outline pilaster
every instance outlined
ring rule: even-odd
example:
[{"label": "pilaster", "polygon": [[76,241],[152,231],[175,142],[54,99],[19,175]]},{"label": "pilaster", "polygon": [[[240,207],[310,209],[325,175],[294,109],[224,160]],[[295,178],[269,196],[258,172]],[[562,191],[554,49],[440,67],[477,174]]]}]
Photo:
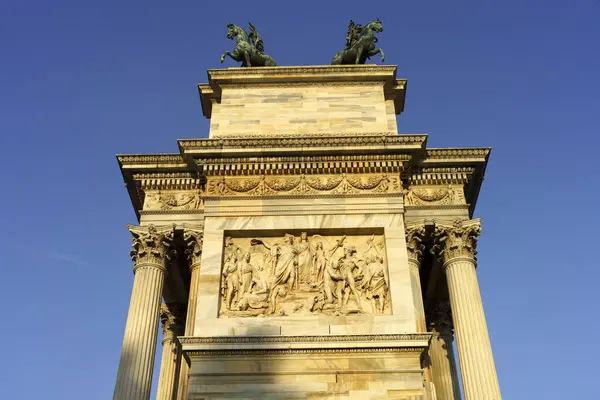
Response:
[{"label": "pilaster", "polygon": [[163,339],[162,343],[163,347],[161,366],[157,392],[157,400],[172,400],[177,391],[177,384],[179,376],[179,369],[181,357],[181,352],[177,338],[183,335],[184,331],[185,315],[185,305],[180,303],[175,303],[161,304],[160,315],[161,323],[163,334]]},{"label": "pilaster", "polygon": [[[189,227],[184,227],[183,236],[186,243],[186,254],[188,259],[191,278],[189,292],[189,296],[185,326],[185,336],[192,336],[194,332],[194,324],[196,316],[196,311],[199,281],[199,275],[202,255],[203,237],[202,227],[191,228]],[[189,366],[185,360],[181,357],[180,364],[180,369],[177,399],[184,400],[188,399],[188,380]]]},{"label": "pilaster", "polygon": [[413,303],[417,332],[427,332],[426,326],[424,308],[419,271],[421,266],[421,261],[424,249],[423,240],[426,233],[424,223],[419,222],[406,225],[406,238],[409,267],[413,297]]}]

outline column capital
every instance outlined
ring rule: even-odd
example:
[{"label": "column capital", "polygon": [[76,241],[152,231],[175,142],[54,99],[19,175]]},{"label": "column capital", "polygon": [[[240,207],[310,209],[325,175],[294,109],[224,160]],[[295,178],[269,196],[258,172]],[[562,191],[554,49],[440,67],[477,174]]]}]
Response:
[{"label": "column capital", "polygon": [[414,223],[407,223],[405,229],[406,240],[408,257],[411,262],[416,265],[420,267],[420,263],[425,247],[426,246],[422,243],[426,234],[425,222],[416,222]]},{"label": "column capital", "polygon": [[450,263],[454,261],[467,259],[472,262],[476,261],[476,257],[477,252],[476,248],[478,237],[481,232],[481,219],[466,220],[456,219],[453,221],[436,221],[435,224],[434,234],[435,244],[432,251],[442,259],[444,267],[447,267]]},{"label": "column capital", "polygon": [[436,301],[432,312],[428,313],[428,324],[430,330],[437,333],[441,336],[446,336],[453,337],[453,325],[451,309],[449,300],[442,300]]},{"label": "column capital", "polygon": [[185,253],[190,264],[190,271],[199,266],[201,260],[203,241],[203,228],[199,226],[190,226],[184,225],[183,233],[183,237],[186,244],[186,248]]},{"label": "column capital", "polygon": [[139,226],[127,225],[128,229],[132,235],[132,245],[133,249],[130,253],[131,259],[135,262],[134,269],[134,273],[139,267],[150,265],[157,266],[166,272],[165,261],[170,258],[168,254],[174,233],[174,226],[169,227],[165,226],[157,227],[153,225],[143,226]]},{"label": "column capital", "polygon": [[168,340],[174,340],[176,337],[184,334],[185,321],[186,317],[186,307],[184,304],[177,302],[170,302],[166,304],[164,303],[161,304],[160,315],[161,324],[164,338],[163,343]]}]

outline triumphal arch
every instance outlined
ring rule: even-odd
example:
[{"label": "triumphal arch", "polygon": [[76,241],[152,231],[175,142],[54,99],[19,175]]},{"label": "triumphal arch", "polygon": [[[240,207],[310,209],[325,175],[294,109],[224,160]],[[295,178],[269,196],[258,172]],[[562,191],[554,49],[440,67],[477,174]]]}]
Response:
[{"label": "triumphal arch", "polygon": [[473,215],[490,148],[428,148],[426,134],[398,134],[396,116],[403,111],[408,80],[398,78],[395,65],[334,65],[330,66],[231,68],[208,70],[208,83],[198,85],[203,115],[210,120],[209,138],[178,140],[178,153],[117,156],[139,224],[131,227],[134,280],[115,392],[115,399],[149,399],[155,353],[161,325],[163,349],[158,388],[158,399],[459,399],[461,395],[453,343],[455,339],[465,399],[501,399],[476,273],[476,245],[482,224]]}]

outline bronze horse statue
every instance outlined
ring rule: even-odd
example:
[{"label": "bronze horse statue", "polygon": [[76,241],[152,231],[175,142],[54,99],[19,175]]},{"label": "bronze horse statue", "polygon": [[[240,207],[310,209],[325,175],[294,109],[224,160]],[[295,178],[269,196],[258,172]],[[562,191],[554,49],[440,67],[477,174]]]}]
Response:
[{"label": "bronze horse statue", "polygon": [[242,62],[241,67],[273,66],[277,65],[273,59],[264,53],[264,47],[262,39],[256,30],[253,24],[249,22],[250,31],[250,35],[243,29],[231,23],[227,25],[228,29],[227,38],[230,39],[236,38],[236,46],[233,52],[228,51],[222,54],[220,59],[222,64],[227,56],[238,62]]},{"label": "bronze horse statue", "polygon": [[378,40],[375,34],[383,31],[382,22],[378,18],[370,22],[363,27],[351,21],[350,22],[347,38],[346,48],[335,55],[332,60],[331,65],[348,64],[363,64],[371,57],[377,54],[381,54],[381,62],[384,62],[384,51],[380,48],[376,48],[376,44]]}]

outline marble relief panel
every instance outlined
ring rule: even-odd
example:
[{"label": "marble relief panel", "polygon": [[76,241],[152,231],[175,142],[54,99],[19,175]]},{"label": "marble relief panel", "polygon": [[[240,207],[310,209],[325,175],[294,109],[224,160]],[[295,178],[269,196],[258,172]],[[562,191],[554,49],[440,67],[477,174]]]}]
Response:
[{"label": "marble relief panel", "polygon": [[261,233],[255,237],[237,237],[227,236],[224,243],[221,285],[220,317],[243,317],[305,315],[391,314],[388,271],[384,239],[382,233],[337,235],[301,232],[267,236]]}]

